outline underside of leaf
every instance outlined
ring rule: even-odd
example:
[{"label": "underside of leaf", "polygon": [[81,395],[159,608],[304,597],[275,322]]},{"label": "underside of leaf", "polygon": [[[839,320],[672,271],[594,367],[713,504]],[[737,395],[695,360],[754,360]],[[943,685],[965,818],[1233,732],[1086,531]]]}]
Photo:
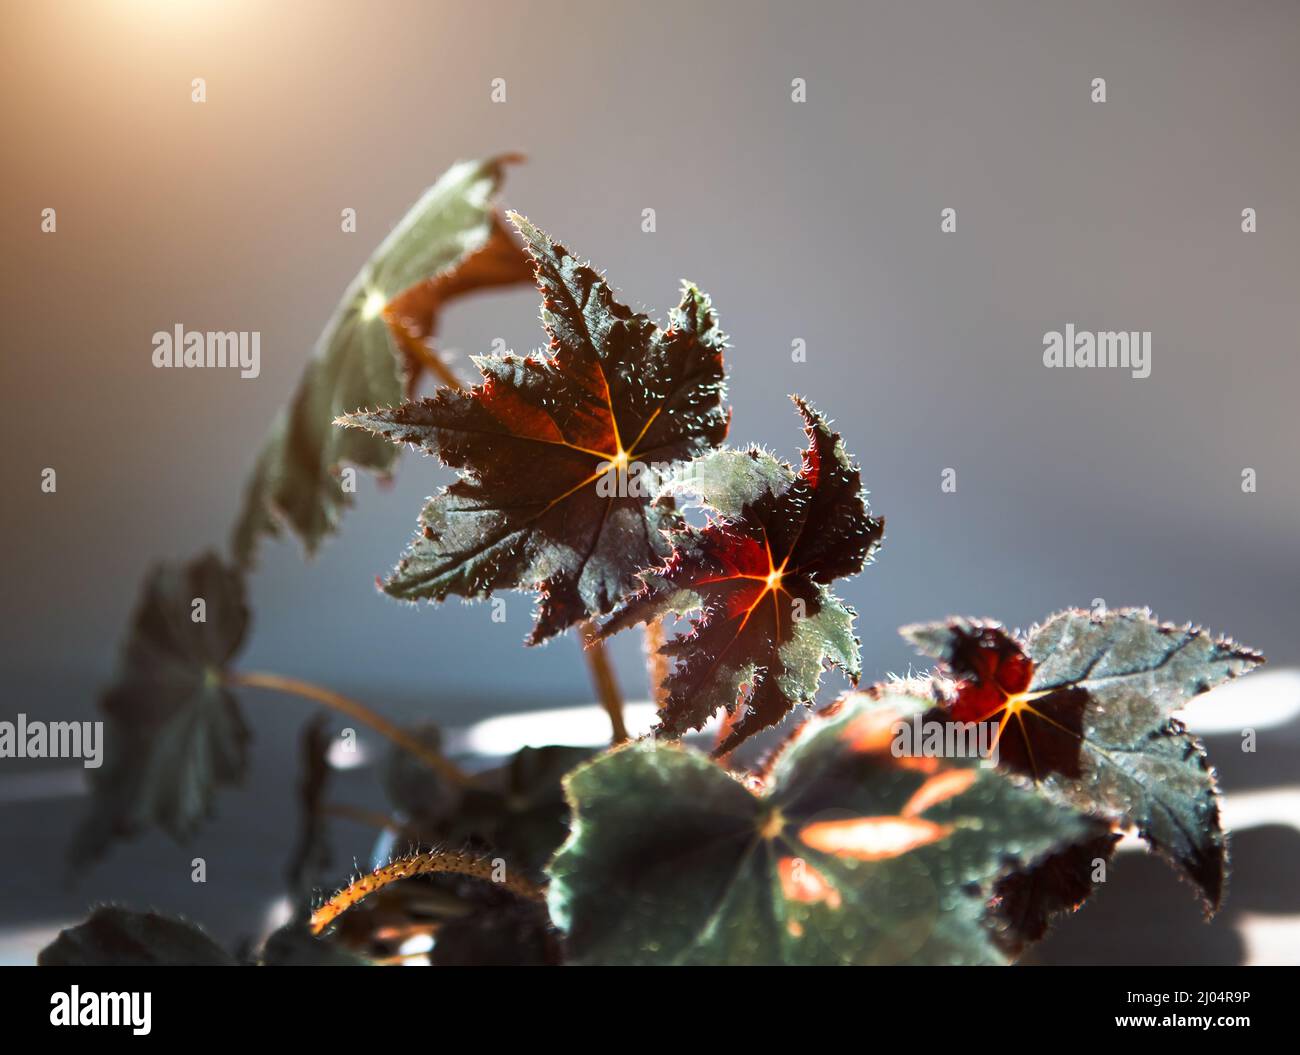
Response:
[{"label": "underside of leaf", "polygon": [[283,524],[311,551],[333,530],[352,493],[341,485],[340,471],[346,464],[387,474],[398,453],[392,446],[364,432],[346,432],[333,427],[334,418],[359,406],[389,405],[412,393],[422,371],[431,370],[445,383],[450,376],[426,341],[434,334],[440,311],[449,301],[477,290],[526,282],[530,275],[526,256],[504,227],[494,204],[506,163],[518,159],[509,156],[455,165],[430,189],[394,229],[349,286],[321,337],[292,399],[278,419],[256,463],[231,545],[240,565],[251,566],[260,537],[279,534]]}]

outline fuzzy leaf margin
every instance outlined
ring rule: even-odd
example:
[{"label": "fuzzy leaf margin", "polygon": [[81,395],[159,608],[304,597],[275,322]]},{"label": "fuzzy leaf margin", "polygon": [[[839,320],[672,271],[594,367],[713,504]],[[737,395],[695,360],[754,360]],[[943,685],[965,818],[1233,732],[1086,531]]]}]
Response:
[{"label": "fuzzy leaf margin", "polygon": [[574,814],[572,834],[551,863],[548,902],[552,918],[566,934],[570,958],[581,964],[828,964],[1003,963],[1007,958],[986,921],[986,900],[996,879],[1084,837],[1090,821],[973,759],[898,759],[890,750],[896,722],[933,706],[920,697],[890,692],[866,702],[861,696],[803,725],[754,791],[702,755],[677,745],[645,741],[612,751],[575,770],[565,781]]},{"label": "fuzzy leaf margin", "polygon": [[1021,638],[992,622],[960,618],[903,628],[902,634],[922,652],[939,660],[952,682],[940,688],[953,717],[963,721],[998,721],[1000,765],[1033,777],[1045,790],[1080,809],[1094,811],[1136,828],[1140,836],[1197,886],[1208,914],[1221,903],[1227,868],[1226,838],[1221,826],[1216,779],[1201,742],[1187,731],[1174,713],[1195,696],[1264,662],[1261,654],[1189,624],[1179,626],[1158,621],[1147,609],[1118,609],[1099,614],[1073,609],[1053,616]]},{"label": "fuzzy leaf margin", "polygon": [[445,380],[449,373],[426,344],[446,303],[473,291],[526,282],[531,275],[524,254],[505,229],[495,202],[507,164],[521,159],[515,154],[455,164],[430,188],[393,229],[348,286],[319,340],[290,403],[280,414],[255,463],[230,543],[240,566],[252,566],[261,537],[279,535],[286,526],[311,554],[334,529],[352,495],[341,487],[340,470],[346,463],[387,476],[398,451],[378,438],[359,432],[343,432],[332,426],[336,416],[359,407],[393,404],[412,392],[423,369],[431,369]]},{"label": "fuzzy leaf margin", "polygon": [[674,521],[671,504],[650,500],[648,478],[655,468],[692,459],[721,443],[727,431],[722,355],[726,342],[708,296],[687,282],[666,330],[617,301],[606,279],[524,218],[510,213],[532,259],[543,302],[542,318],[550,340],[549,355],[476,357],[483,380],[470,391],[441,388],[433,398],[342,415],[337,423],[398,444],[413,444],[460,472],[460,479],[426,504],[415,539],[383,588],[399,600],[440,602],[453,595],[476,599],[504,589],[538,591],[540,608],[528,644],[539,643],[577,623],[607,612],[637,585],[636,574],[667,554],[662,532]]},{"label": "fuzzy leaf margin", "polygon": [[727,754],[750,736],[781,721],[796,705],[814,700],[825,664],[838,666],[855,682],[860,674],[859,643],[853,632],[855,613],[827,588],[837,578],[858,573],[872,560],[883,538],[884,519],[870,515],[858,469],[824,416],[795,395],[808,443],[798,471],[760,450],[714,452],[690,464],[665,486],[675,496],[694,491],[715,514],[704,528],[684,525],[670,535],[674,551],[661,567],[642,573],[642,589],[624,602],[601,629],[602,636],[670,614],[693,615],[691,630],[670,640],[659,651],[674,661],[656,734],[675,738],[703,725],[713,713],[724,709],[735,718],[716,753]]},{"label": "fuzzy leaf margin", "polygon": [[37,966],[65,967],[116,966],[237,966],[237,961],[199,928],[186,921],[152,912],[138,912],[115,906],[101,906],[84,921],[61,931],[56,939],[38,953]]},{"label": "fuzzy leaf margin", "polygon": [[155,823],[180,841],[189,837],[209,814],[217,787],[239,783],[245,772],[250,735],[232,693],[223,683],[222,674],[243,645],[249,619],[242,574],[213,553],[206,553],[183,565],[161,564],[145,580],[115,683],[103,697],[105,758],[102,767],[91,771],[92,806],[74,841],[75,857],[100,857],[114,839],[131,837]]}]

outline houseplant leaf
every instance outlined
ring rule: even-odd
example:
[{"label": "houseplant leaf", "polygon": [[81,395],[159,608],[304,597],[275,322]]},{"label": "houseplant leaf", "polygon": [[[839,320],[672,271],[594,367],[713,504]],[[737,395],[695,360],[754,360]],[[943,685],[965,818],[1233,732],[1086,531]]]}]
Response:
[{"label": "houseplant leaf", "polygon": [[1123,609],[1096,616],[1078,609],[1056,614],[1021,640],[995,623],[958,619],[903,628],[903,634],[923,652],[939,660],[950,679],[945,700],[955,720],[999,723],[1000,765],[1027,775],[1078,808],[1098,812],[1137,828],[1139,834],[1197,885],[1210,912],[1220,904],[1226,869],[1225,839],[1220,823],[1215,778],[1202,746],[1172,714],[1195,696],[1262,663],[1260,654],[1191,625],[1177,626],[1157,622],[1146,609]]},{"label": "houseplant leaf", "polygon": [[[404,831],[421,844],[457,846],[499,854],[536,877],[568,833],[568,808],[561,782],[565,774],[594,753],[588,748],[554,745],[522,748],[500,766],[477,773],[471,784],[457,788],[403,752],[393,752],[386,766],[385,785],[390,799],[404,819]],[[433,746],[441,746],[431,727],[425,727],[418,735]]]},{"label": "houseplant leaf", "polygon": [[188,922],[151,912],[136,912],[113,906],[96,908],[87,921],[60,932],[58,937],[38,954],[37,963],[41,966],[146,966],[155,965],[178,966],[235,966],[238,962],[202,931]]},{"label": "houseplant leaf", "polygon": [[832,580],[859,572],[872,557],[883,536],[884,520],[869,515],[859,473],[824,417],[795,396],[809,442],[799,473],[762,451],[718,452],[693,463],[683,477],[719,515],[703,528],[683,525],[672,537],[674,549],[666,564],[642,575],[643,588],[626,600],[601,630],[604,635],[672,613],[698,612],[690,631],[669,641],[660,651],[674,660],[657,734],[674,737],[701,726],[715,711],[744,709],[717,751],[724,755],[753,733],[779,722],[796,704],[813,701],[825,662],[840,666],[855,682],[860,672],[858,642],[853,633],[854,612],[827,589]]},{"label": "houseplant leaf", "polygon": [[530,273],[524,254],[503,227],[495,202],[506,163],[518,159],[509,156],[456,164],[436,182],[396,226],[349,285],[322,334],[292,400],[279,417],[256,462],[231,545],[240,565],[251,565],[260,537],[278,534],[283,522],[311,552],[334,527],[351,495],[340,486],[339,471],[345,462],[383,474],[389,472],[397,454],[392,446],[364,433],[340,431],[332,426],[335,416],[358,407],[391,405],[412,392],[423,368],[441,366],[425,343],[434,332],[440,310],[448,301],[476,290],[528,281]]},{"label": "houseplant leaf", "polygon": [[479,598],[499,589],[539,590],[541,605],[528,643],[536,644],[582,620],[606,612],[636,583],[635,574],[666,554],[661,531],[673,520],[670,505],[651,502],[645,477],[652,465],[688,460],[721,443],[729,420],[722,406],[724,343],[708,297],[688,283],[666,331],[615,300],[607,281],[523,218],[510,214],[532,255],[551,354],[476,358],[483,382],[467,392],[443,388],[432,398],[391,408],[374,407],[341,417],[340,424],[402,444],[411,442],[460,472],[460,479],[426,504],[416,538],[383,588],[395,598],[440,601],[451,595]]},{"label": "houseplant leaf", "polygon": [[1095,821],[1091,832],[1081,841],[1057,851],[1027,869],[1007,874],[996,883],[990,903],[989,918],[999,944],[1010,957],[1019,956],[1026,946],[1044,938],[1057,917],[1077,910],[1093,891],[1099,869],[1108,868],[1121,836],[1102,822]]},{"label": "houseplant leaf", "polygon": [[580,964],[834,964],[999,963],[1005,959],[984,922],[985,896],[1013,861],[1023,866],[1077,839],[1087,830],[1087,819],[1042,797],[972,759],[898,759],[890,751],[896,722],[931,706],[925,699],[886,691],[879,699],[852,698],[832,714],[806,722],[753,790],[704,756],[679,746],[648,741],[612,751],[575,770],[565,781],[574,812],[572,834],[551,864],[548,902],[552,918],[567,934],[568,953]]},{"label": "houseplant leaf", "polygon": [[222,682],[223,671],[242,646],[249,620],[242,576],[210,552],[182,566],[162,565],[147,577],[116,680],[100,704],[105,716],[105,765],[92,771],[92,808],[77,837],[75,851],[97,857],[115,837],[130,837],[151,823],[160,826],[177,838],[186,839],[209,813],[215,788],[242,779],[249,735],[233,696]]}]

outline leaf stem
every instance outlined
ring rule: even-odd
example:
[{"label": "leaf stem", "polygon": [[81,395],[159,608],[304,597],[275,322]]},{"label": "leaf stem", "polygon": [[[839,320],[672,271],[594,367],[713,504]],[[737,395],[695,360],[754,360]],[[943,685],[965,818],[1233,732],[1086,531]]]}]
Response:
[{"label": "leaf stem", "polygon": [[458,390],[463,388],[461,381],[436,351],[430,348],[426,342],[413,334],[399,317],[386,310],[384,317],[390,331],[402,349],[422,367],[428,369],[442,385]]},{"label": "leaf stem", "polygon": [[379,811],[369,810],[346,803],[328,803],[323,806],[321,811],[323,815],[373,827],[379,830],[399,834],[403,830],[402,825],[387,815]]},{"label": "leaf stem", "polygon": [[266,689],[300,697],[325,706],[350,717],[374,730],[394,744],[418,758],[445,779],[462,787],[470,783],[472,778],[440,753],[365,705],[328,689],[297,679],[266,672],[227,672],[223,679],[226,685]]},{"label": "leaf stem", "polygon": [[661,711],[666,703],[669,668],[668,658],[660,652],[665,642],[666,634],[663,618],[649,620],[645,625],[644,644],[652,700]]},{"label": "leaf stem", "polygon": [[492,858],[455,851],[432,850],[396,859],[382,867],[360,877],[325,901],[311,916],[310,927],[313,934],[318,934],[340,915],[371,894],[394,882],[414,876],[437,873],[456,873],[495,883],[522,897],[536,901],[545,900],[545,891],[523,876],[507,872],[501,880],[495,878],[497,867]]},{"label": "leaf stem", "polygon": [[593,622],[587,621],[580,626],[584,654],[593,683],[601,702],[609,717],[612,731],[612,743],[616,745],[624,742],[629,738],[623,715],[623,701],[607,652]]}]

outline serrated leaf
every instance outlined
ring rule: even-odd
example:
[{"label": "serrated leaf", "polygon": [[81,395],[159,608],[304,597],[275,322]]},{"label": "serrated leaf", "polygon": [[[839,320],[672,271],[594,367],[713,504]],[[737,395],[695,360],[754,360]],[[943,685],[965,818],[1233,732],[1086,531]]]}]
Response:
[{"label": "serrated leaf", "polygon": [[636,572],[657,562],[666,552],[661,532],[673,520],[670,505],[650,501],[643,477],[651,466],[688,460],[719,444],[725,435],[729,418],[722,408],[724,339],[707,296],[688,284],[667,331],[615,300],[607,281],[523,218],[512,215],[533,259],[551,355],[476,358],[483,381],[470,392],[441,389],[434,398],[344,415],[339,423],[421,449],[460,471],[460,479],[426,504],[415,541],[383,587],[392,597],[441,601],[449,596],[480,597],[501,589],[539,590],[540,608],[529,644],[538,643],[580,621],[605,613],[636,585]]},{"label": "serrated leaf", "polygon": [[565,781],[575,814],[571,836],[550,866],[549,908],[575,961],[590,964],[854,964],[999,963],[1005,960],[983,920],[990,886],[1015,863],[1024,866],[1082,837],[1088,821],[970,759],[898,759],[890,752],[896,722],[931,705],[927,700],[885,692],[883,698],[844,703],[836,713],[806,722],[754,791],[698,753],[670,744],[643,742],[608,753],[574,771]]},{"label": "serrated leaf", "polygon": [[[91,773],[92,808],[76,839],[75,853],[98,857],[113,839],[132,836],[149,825],[158,825],[180,840],[188,837],[208,814],[216,787],[238,782],[244,774],[249,735],[233,696],[222,683],[222,673],[242,646],[249,619],[242,576],[210,552],[185,565],[163,565],[153,570],[144,584],[116,682],[103,697],[105,763]],[[205,621],[195,622],[197,599],[203,600]]]},{"label": "serrated leaf", "polygon": [[1042,939],[1058,917],[1077,910],[1094,890],[1094,876],[1099,866],[1108,867],[1121,835],[1110,831],[1103,822],[1094,822],[1093,834],[1081,841],[1041,860],[1030,868],[1008,874],[997,882],[990,904],[989,919],[999,945],[1009,956],[1018,957],[1026,946]]},{"label": "serrated leaf", "polygon": [[903,633],[923,652],[941,661],[953,680],[947,701],[957,721],[998,721],[1000,764],[1027,775],[1080,809],[1095,811],[1137,828],[1144,840],[1178,866],[1200,889],[1210,912],[1220,904],[1226,868],[1225,838],[1220,825],[1215,779],[1202,746],[1172,715],[1192,697],[1254,668],[1263,658],[1257,653],[1195,627],[1161,624],[1146,610],[1124,609],[1097,616],[1081,611],[1060,612],[1021,641],[995,623],[959,619],[904,628]]},{"label": "serrated leaf", "polygon": [[151,912],[136,912],[118,907],[109,906],[97,908],[85,922],[59,932],[59,936],[37,955],[38,966],[235,966],[238,962],[196,926],[185,921]]},{"label": "serrated leaf", "polygon": [[386,238],[346,290],[320,339],[291,401],[279,417],[256,463],[232,541],[235,557],[245,568],[253,562],[260,537],[279,534],[282,522],[312,551],[331,532],[352,496],[340,486],[339,471],[345,463],[386,474],[398,453],[392,446],[366,433],[341,431],[333,426],[334,417],[357,407],[389,405],[412,393],[422,369],[441,366],[425,342],[435,331],[439,313],[448,301],[476,290],[526,282],[531,274],[524,254],[505,229],[495,205],[505,164],[517,158],[509,156],[456,164],[433,185]]},{"label": "serrated leaf", "polygon": [[697,460],[681,478],[690,484],[669,483],[676,493],[694,486],[706,504],[721,515],[701,529],[686,525],[672,535],[674,551],[664,566],[643,574],[643,589],[626,600],[601,630],[604,635],[666,615],[696,613],[690,632],[671,639],[660,651],[674,660],[657,734],[675,737],[704,724],[718,709],[744,710],[717,751],[725,755],[749,736],[780,721],[795,705],[813,701],[826,662],[840,667],[855,681],[859,674],[859,644],[853,633],[854,613],[826,588],[834,579],[857,573],[871,559],[883,536],[884,520],[869,515],[858,471],[824,418],[796,396],[809,441],[799,473],[764,452],[719,452]]}]

